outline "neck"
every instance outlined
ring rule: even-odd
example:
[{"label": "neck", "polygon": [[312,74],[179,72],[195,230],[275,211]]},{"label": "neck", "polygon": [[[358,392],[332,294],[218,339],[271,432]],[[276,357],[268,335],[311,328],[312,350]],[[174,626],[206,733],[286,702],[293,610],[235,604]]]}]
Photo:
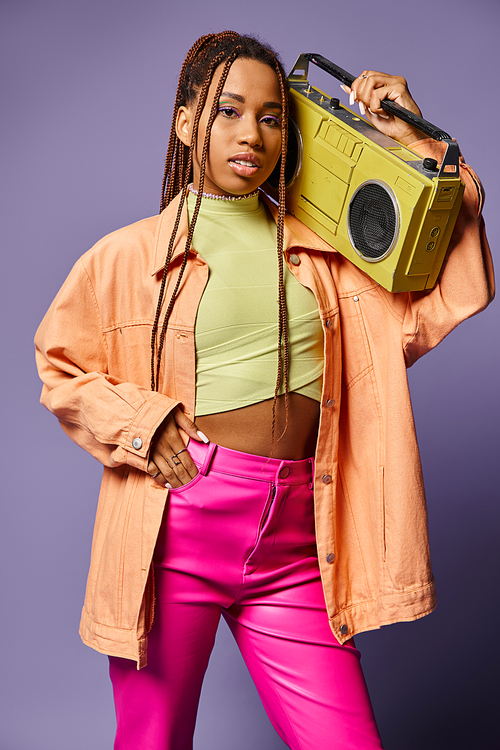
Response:
[{"label": "neck", "polygon": [[[203,192],[202,197],[216,200],[227,201],[238,201],[257,196],[259,192],[257,188],[256,190],[248,194],[243,195],[239,196],[227,195],[228,196]],[[192,193],[197,196],[199,194],[192,184],[190,184],[188,189]]]}]

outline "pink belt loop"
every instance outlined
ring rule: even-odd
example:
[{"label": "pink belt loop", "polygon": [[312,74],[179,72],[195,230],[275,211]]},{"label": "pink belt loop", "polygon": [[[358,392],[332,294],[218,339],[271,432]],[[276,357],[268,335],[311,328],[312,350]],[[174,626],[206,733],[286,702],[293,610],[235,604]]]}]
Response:
[{"label": "pink belt loop", "polygon": [[312,490],[314,486],[314,482],[315,464],[315,458],[311,457],[309,460],[311,467],[311,481],[308,485],[309,489]]},{"label": "pink belt loop", "polygon": [[216,443],[210,443],[207,447],[207,451],[205,455],[203,463],[199,469],[199,473],[201,473],[204,477],[208,473],[209,469],[218,446]]}]

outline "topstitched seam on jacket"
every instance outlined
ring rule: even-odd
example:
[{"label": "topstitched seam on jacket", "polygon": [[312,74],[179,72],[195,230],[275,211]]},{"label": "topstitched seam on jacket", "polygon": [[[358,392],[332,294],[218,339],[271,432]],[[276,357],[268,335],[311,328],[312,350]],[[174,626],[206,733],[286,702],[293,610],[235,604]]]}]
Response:
[{"label": "topstitched seam on jacket", "polygon": [[374,367],[373,362],[365,367],[362,371],[355,376],[348,382],[344,380],[344,385],[347,390],[349,390],[361,380],[366,377],[369,373],[373,371]]},{"label": "topstitched seam on jacket", "polygon": [[106,353],[107,358],[109,359],[109,354],[107,342],[104,333],[102,323],[102,317],[100,313],[100,309],[94,287],[91,279],[84,262],[82,257],[80,261],[82,268],[84,272],[90,288],[91,294],[92,299],[96,310],[96,314],[99,326],[101,332],[101,336]]}]

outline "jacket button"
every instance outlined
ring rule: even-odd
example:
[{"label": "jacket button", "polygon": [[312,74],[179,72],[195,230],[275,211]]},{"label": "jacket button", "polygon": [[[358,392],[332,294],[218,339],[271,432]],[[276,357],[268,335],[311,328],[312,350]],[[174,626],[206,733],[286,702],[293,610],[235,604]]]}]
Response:
[{"label": "jacket button", "polygon": [[334,323],[333,319],[328,319],[326,322],[326,327],[329,329],[333,328]]},{"label": "jacket button", "polygon": [[340,626],[340,633],[343,635],[347,634],[348,630],[348,626],[344,624]]},{"label": "jacket button", "polygon": [[328,399],[326,402],[326,407],[330,408],[334,406],[335,404],[335,400],[333,399]]},{"label": "jacket button", "polygon": [[330,484],[332,481],[332,476],[330,475],[324,475],[322,478],[323,483],[326,484]]},{"label": "jacket button", "polygon": [[138,450],[142,447],[143,443],[141,438],[139,437],[137,437],[132,440],[132,445],[134,449]]},{"label": "jacket button", "polygon": [[291,263],[296,266],[300,265],[301,261],[298,255],[296,254],[291,254],[289,257]]},{"label": "jacket button", "polygon": [[326,557],[326,561],[331,564],[332,563],[335,561],[335,554],[333,553],[328,553]]},{"label": "jacket button", "polygon": [[357,302],[359,301],[359,297],[358,296],[354,296],[353,299],[356,303]]}]

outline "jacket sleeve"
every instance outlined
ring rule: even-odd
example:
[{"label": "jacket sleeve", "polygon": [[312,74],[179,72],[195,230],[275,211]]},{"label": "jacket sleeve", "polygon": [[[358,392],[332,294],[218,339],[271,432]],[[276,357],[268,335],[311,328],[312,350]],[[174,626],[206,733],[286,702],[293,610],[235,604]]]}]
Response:
[{"label": "jacket sleeve", "polygon": [[105,465],[112,467],[124,463],[146,472],[151,440],[156,430],[168,414],[179,402],[134,383],[122,382],[108,372],[107,349],[94,292],[81,260],[75,266],[50,307],[35,336],[36,359],[39,374],[43,382],[41,403],[58,418],[68,436]]},{"label": "jacket sleeve", "polygon": [[[465,185],[465,190],[462,204],[451,239],[446,259],[437,284],[432,290],[393,295],[382,290],[389,297],[388,304],[398,307],[403,319],[403,344],[407,366],[411,366],[421,356],[434,347],[462,321],[482,311],[494,298],[494,281],[492,260],[481,212],[484,196],[482,185],[473,171],[460,156],[460,176]],[[432,156],[440,161],[444,153],[445,145],[428,138],[410,146],[422,156]]]}]

